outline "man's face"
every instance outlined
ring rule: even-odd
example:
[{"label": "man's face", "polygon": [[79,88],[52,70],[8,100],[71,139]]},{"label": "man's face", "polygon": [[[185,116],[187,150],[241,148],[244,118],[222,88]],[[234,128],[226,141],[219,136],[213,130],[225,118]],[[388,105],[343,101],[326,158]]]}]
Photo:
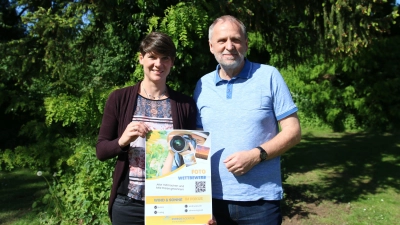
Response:
[{"label": "man's face", "polygon": [[217,61],[223,68],[230,69],[236,69],[242,66],[246,52],[248,48],[248,42],[240,28],[237,24],[230,21],[218,22],[214,27],[211,38],[209,41],[210,51],[215,57]]}]

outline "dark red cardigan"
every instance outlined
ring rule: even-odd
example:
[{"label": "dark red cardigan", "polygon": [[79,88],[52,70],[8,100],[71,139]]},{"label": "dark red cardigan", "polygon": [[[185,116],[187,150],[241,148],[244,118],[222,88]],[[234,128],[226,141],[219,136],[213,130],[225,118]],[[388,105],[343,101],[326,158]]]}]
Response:
[{"label": "dark red cardigan", "polygon": [[[118,141],[127,126],[132,120],[133,115],[136,105],[140,83],[140,82],[135,85],[117,90],[111,93],[106,103],[96,146],[96,155],[99,160],[103,161],[117,156],[117,161],[114,169],[112,186],[108,208],[108,212],[111,220],[111,208],[116,197],[118,188],[120,184],[124,168],[128,169],[128,155],[126,150],[129,148],[129,145],[123,148],[119,146]],[[194,100],[188,96],[184,95],[173,90],[168,87],[168,91],[171,105],[171,110],[174,129],[187,129],[194,130],[196,127],[196,118],[197,110]]]}]

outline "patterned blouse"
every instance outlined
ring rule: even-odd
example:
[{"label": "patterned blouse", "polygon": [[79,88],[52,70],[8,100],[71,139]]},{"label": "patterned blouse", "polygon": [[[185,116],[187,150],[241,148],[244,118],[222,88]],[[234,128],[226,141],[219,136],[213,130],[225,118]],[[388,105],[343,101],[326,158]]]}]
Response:
[{"label": "patterned blouse", "polygon": [[[173,129],[173,123],[171,113],[171,108],[170,99],[156,100],[148,99],[138,95],[137,105],[133,116],[132,121],[143,122],[152,130],[169,130]],[[145,138],[138,137],[133,143],[131,141],[128,155],[129,159],[129,180],[127,196],[135,199],[144,201],[145,195],[144,185],[145,183]]]}]

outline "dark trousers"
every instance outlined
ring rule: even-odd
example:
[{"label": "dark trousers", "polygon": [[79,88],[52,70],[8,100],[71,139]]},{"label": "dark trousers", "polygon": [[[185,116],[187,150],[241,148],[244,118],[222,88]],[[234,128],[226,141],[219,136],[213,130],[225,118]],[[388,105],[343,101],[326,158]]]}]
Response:
[{"label": "dark trousers", "polygon": [[252,201],[240,202],[242,201],[229,201],[225,200],[213,199],[212,205],[213,207],[213,214],[216,220],[218,225],[280,225],[282,222],[282,217],[280,205],[280,201],[268,201],[264,200]]},{"label": "dark trousers", "polygon": [[118,193],[117,198],[116,198],[112,207],[112,224],[115,225],[144,225],[144,201],[135,200],[128,197],[129,196],[119,195]]}]

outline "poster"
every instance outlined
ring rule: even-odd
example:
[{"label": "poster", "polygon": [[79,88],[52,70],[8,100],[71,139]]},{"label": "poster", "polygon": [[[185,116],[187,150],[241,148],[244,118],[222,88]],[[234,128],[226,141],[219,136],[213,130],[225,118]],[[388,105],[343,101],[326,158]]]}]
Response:
[{"label": "poster", "polygon": [[206,224],[212,217],[211,177],[210,156],[210,141],[209,132],[193,130],[153,130],[148,133],[146,139],[146,165],[145,204],[145,225],[176,224]]}]

